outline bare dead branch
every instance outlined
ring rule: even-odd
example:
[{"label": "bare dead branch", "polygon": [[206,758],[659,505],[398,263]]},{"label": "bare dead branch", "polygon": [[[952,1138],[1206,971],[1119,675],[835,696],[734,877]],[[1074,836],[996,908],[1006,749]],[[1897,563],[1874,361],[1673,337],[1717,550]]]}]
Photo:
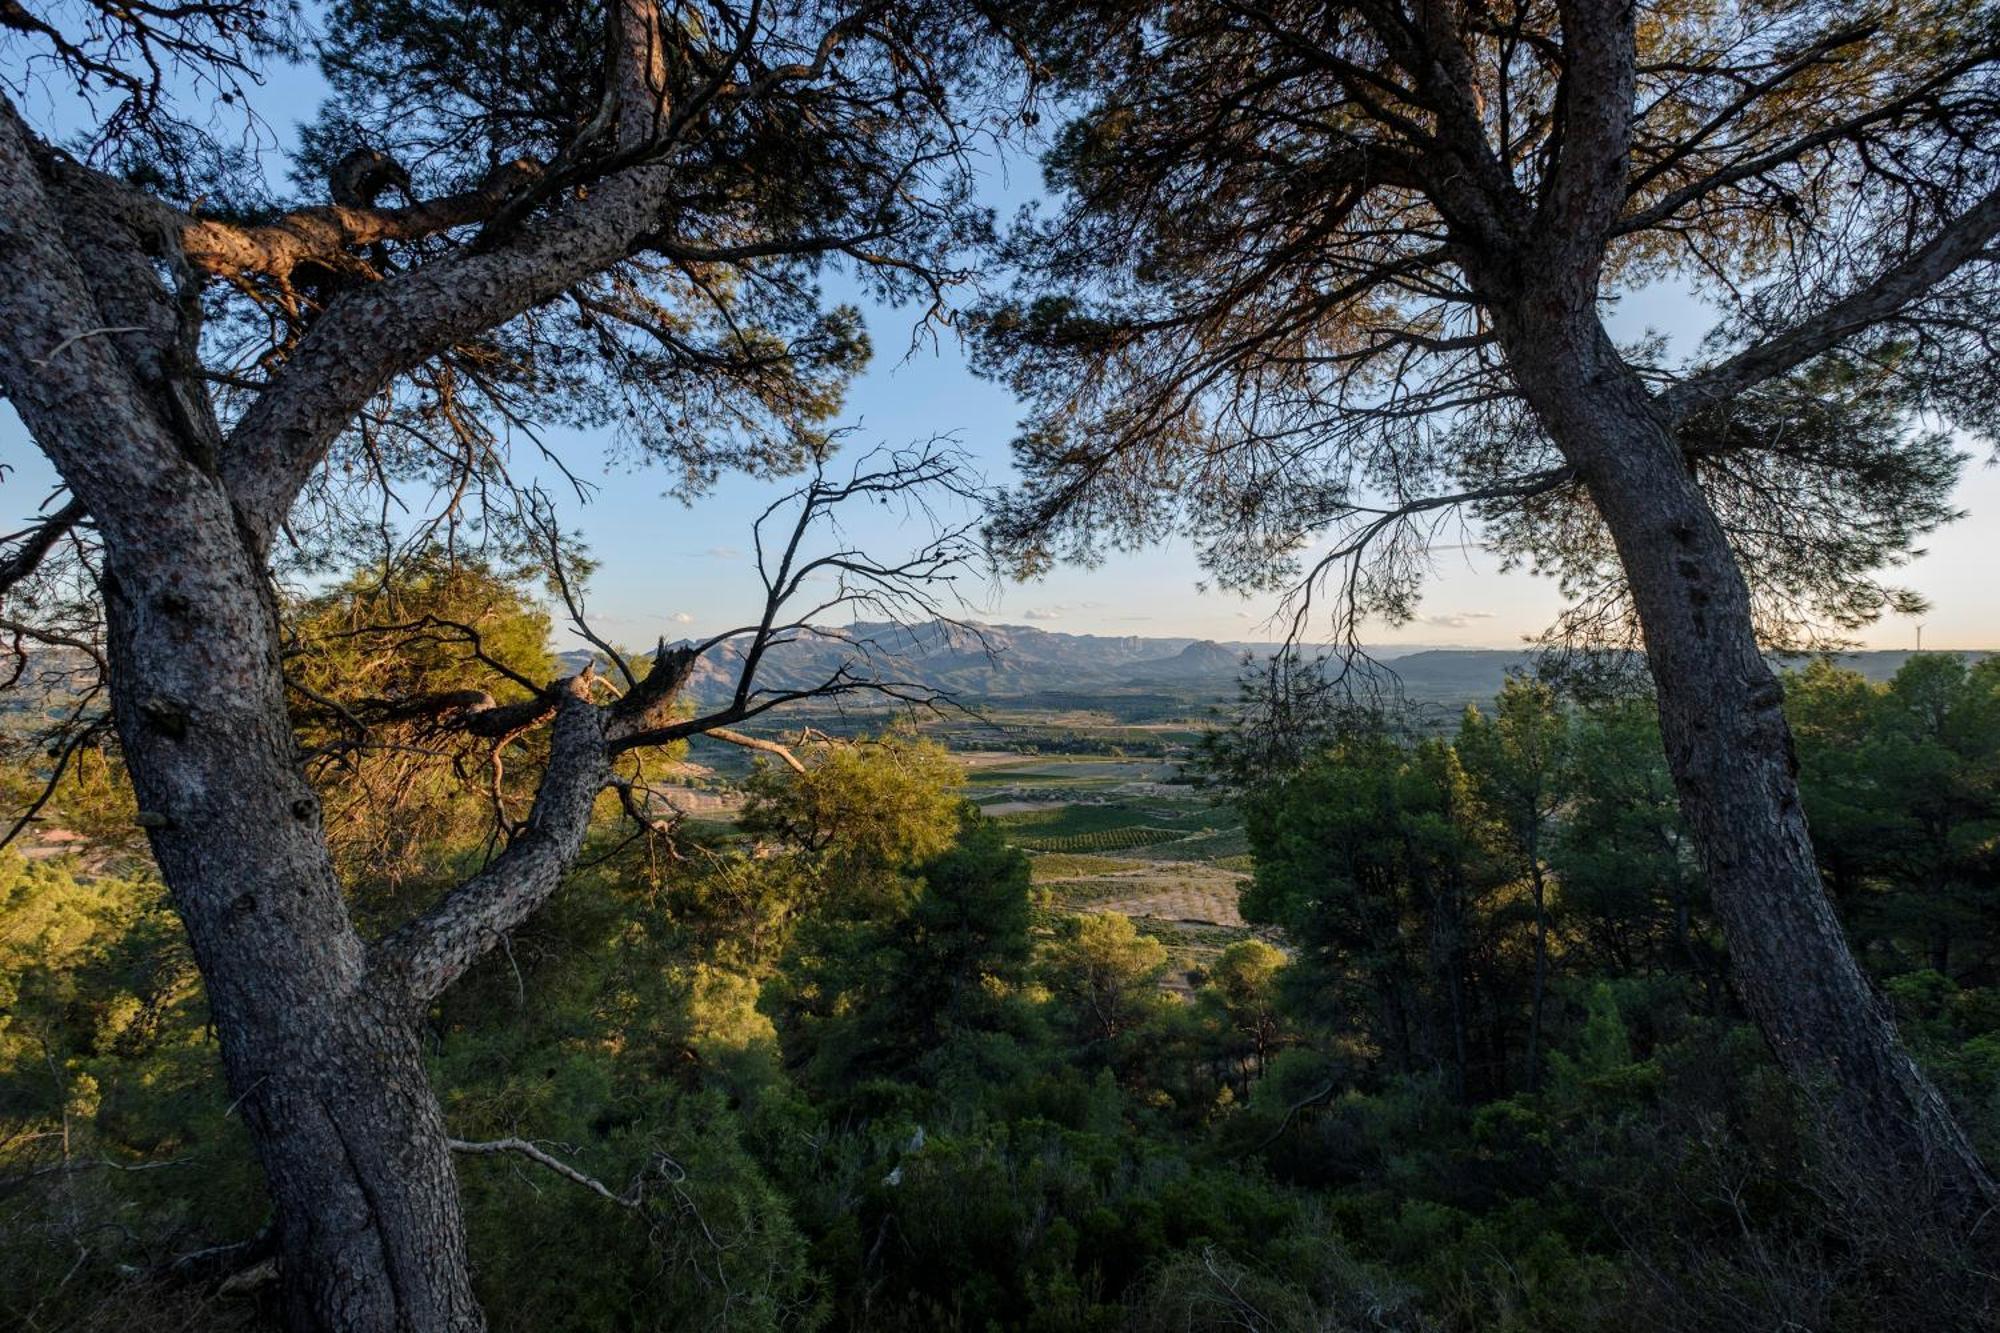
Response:
[{"label": "bare dead branch", "polygon": [[450,1140],[452,1152],[473,1156],[512,1154],[522,1156],[566,1179],[578,1184],[619,1207],[637,1210],[644,1206],[643,1188],[645,1177],[643,1172],[624,1192],[615,1192],[600,1181],[584,1173],[530,1141],[516,1137],[485,1141]]},{"label": "bare dead branch", "polygon": [[777,741],[753,736],[724,727],[711,727],[701,733],[707,738],[774,755],[795,772],[802,774],[807,771],[806,767],[789,746]]}]

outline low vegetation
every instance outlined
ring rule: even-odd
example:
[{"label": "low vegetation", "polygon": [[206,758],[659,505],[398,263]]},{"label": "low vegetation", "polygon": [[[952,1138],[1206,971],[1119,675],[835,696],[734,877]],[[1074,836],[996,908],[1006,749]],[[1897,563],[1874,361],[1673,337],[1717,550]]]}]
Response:
[{"label": "low vegetation", "polygon": [[[456,1140],[530,1146],[565,1170],[505,1147],[461,1158],[476,1284],[496,1328],[797,1329],[1730,1330],[1980,1326],[2000,1313],[1976,1237],[1854,1208],[1842,1162],[1729,998],[1727,960],[1671,801],[1649,709],[1640,701],[1580,708],[1523,683],[1445,738],[1402,739],[1381,721],[1350,727],[1292,769],[1169,813],[1154,796],[990,819],[964,801],[949,753],[909,732],[810,746],[803,770],[760,768],[739,828],[674,835],[675,850],[606,838],[548,909],[475,970],[431,1016],[426,1057]],[[138,862],[8,857],[0,866],[1,1314],[20,1327],[257,1326],[274,1289],[251,1276],[219,1289],[176,1278],[173,1259],[256,1235],[265,1212],[250,1146],[224,1088],[198,980],[156,880]],[[1884,686],[1820,665],[1788,681],[1807,793],[1846,921],[1930,1069],[1987,1152],[2000,1151],[2000,929],[1990,890],[2000,810],[2000,666],[1928,656]],[[1019,850],[1020,842],[1142,831],[1139,819],[1248,840],[1243,927],[1181,926],[1103,909],[1107,889],[1137,898],[1232,872],[1195,863]],[[391,862],[355,828],[356,907],[391,914],[411,880],[448,872],[478,824],[438,789]],[[1511,816],[1527,763],[1544,798],[1530,823]]]},{"label": "low vegetation", "polygon": [[[599,1329],[1521,1333],[2000,1328],[2000,664],[1916,653],[1886,682],[1810,658],[1927,603],[1897,576],[1959,512],[1964,465],[2000,440],[2000,21],[1990,0],[1354,0],[594,0],[0,1],[0,477],[12,502],[0,569],[0,1319],[24,1329],[283,1328],[298,1333]],[[1290,632],[1222,713],[1203,714],[1238,647],[971,625],[978,590],[1174,544]],[[1423,621],[1542,636],[1531,679],[1453,654],[1412,655],[1438,706],[1422,713],[1356,674],[1364,633]],[[1007,399],[898,387],[917,438],[876,442],[848,400],[878,346],[948,350]],[[1422,605],[1429,575],[1457,542],[1558,591],[1553,625]],[[629,627],[735,627],[625,647],[590,607],[591,546],[624,552]],[[1118,592],[1023,615],[1134,620]],[[994,733],[974,707],[992,694],[1035,725]],[[637,508],[662,489],[703,519]]]}]

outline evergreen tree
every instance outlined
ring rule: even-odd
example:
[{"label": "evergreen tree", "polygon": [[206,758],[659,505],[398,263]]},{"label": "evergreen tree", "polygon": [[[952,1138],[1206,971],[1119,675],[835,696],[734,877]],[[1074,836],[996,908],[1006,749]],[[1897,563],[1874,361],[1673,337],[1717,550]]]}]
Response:
[{"label": "evergreen tree", "polygon": [[1530,888],[1534,933],[1534,976],[1526,1055],[1529,1088],[1539,1083],[1543,1017],[1550,967],[1550,889],[1546,848],[1554,819],[1571,794],[1569,722],[1551,688],[1513,676],[1503,687],[1490,722],[1476,707],[1467,710],[1455,741],[1456,749],[1477,790],[1501,826]]},{"label": "evergreen tree", "polygon": [[[1837,1089],[1828,1116],[1892,1201],[1933,1184],[1978,1216],[2000,1195],[1849,951],[1814,859],[1768,644],[1821,642],[1915,599],[1880,580],[1944,520],[1960,456],[1934,418],[1986,433],[1998,380],[1982,334],[1995,308],[2000,205],[1991,14],[1976,0],[1947,0],[1860,19],[1842,2],[1640,6],[1616,0],[1505,4],[1101,0],[1016,7],[1015,28],[1071,104],[1046,163],[1058,200],[1011,240],[1020,289],[984,316],[985,365],[1033,404],[1015,447],[1023,477],[992,525],[1018,572],[1188,533],[1219,581],[1245,589],[1291,588],[1298,632],[1324,631],[1352,649],[1366,617],[1413,615],[1431,538],[1453,511],[1478,517],[1506,555],[1559,574],[1574,603],[1557,636],[1645,649],[1667,760],[1746,1007],[1801,1083]],[[1609,305],[1659,282],[1691,287],[1718,307],[1716,328],[1698,355],[1675,363],[1654,338],[1620,346],[1607,327]]]}]

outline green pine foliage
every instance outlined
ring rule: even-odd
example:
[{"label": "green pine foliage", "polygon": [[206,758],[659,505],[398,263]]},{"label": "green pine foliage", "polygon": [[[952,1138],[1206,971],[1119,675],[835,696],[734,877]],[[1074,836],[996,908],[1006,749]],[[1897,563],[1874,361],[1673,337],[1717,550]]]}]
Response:
[{"label": "green pine foliage", "polygon": [[[1413,742],[1359,723],[1240,791],[1241,834],[1253,858],[1242,908],[1263,933],[1236,937],[1184,978],[1161,939],[1121,914],[1071,914],[1035,894],[1020,818],[988,820],[966,801],[950,754],[909,731],[803,748],[805,772],[760,768],[739,829],[680,834],[676,858],[625,840],[612,819],[568,887],[435,1006],[425,1038],[450,1133],[469,1142],[524,1138],[605,1187],[600,1193],[513,1152],[465,1155],[460,1169],[480,1293],[495,1329],[935,1330],[1601,1331],[1990,1326],[1998,1308],[1978,1241],[1854,1207],[1802,1093],[1781,1077],[1731,1000],[1722,951],[1643,700],[1577,705],[1518,684],[1451,734]],[[180,1282],[172,1259],[255,1235],[265,1216],[256,1166],[229,1099],[186,945],[156,883],[125,858],[0,860],[0,1322],[25,1328],[258,1328],[271,1319],[269,1285]],[[1789,681],[1806,795],[1838,906],[1914,1044],[1988,1153],[2000,1153],[2000,667],[1923,656],[1884,686],[1817,665]],[[390,916],[411,876],[447,873],[469,855],[460,789],[444,783],[351,842],[355,894]],[[1216,810],[1195,824],[1235,833],[1236,811]]]}]

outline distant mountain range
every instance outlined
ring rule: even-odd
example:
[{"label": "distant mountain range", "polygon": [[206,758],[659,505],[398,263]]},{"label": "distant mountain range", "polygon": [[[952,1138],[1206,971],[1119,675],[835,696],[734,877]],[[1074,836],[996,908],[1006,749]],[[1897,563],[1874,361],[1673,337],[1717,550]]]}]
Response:
[{"label": "distant mountain range", "polygon": [[[1016,625],[960,627],[934,622],[911,627],[869,623],[828,630],[774,649],[760,666],[759,686],[769,689],[807,689],[825,680],[846,661],[878,679],[892,679],[973,698],[995,699],[1102,693],[1128,694],[1159,690],[1221,698],[1231,695],[1247,664],[1268,658],[1280,645],[1266,642],[1075,634]],[[1510,674],[1528,666],[1532,655],[1526,650],[1382,645],[1367,651],[1407,698],[1453,702],[1490,697]],[[715,703],[733,693],[741,664],[739,644],[727,643],[707,652],[688,684],[690,697],[699,704]],[[1877,681],[1889,678],[1913,653],[1886,649],[1843,655],[1842,663]],[[563,656],[579,667],[590,655],[579,650]]]},{"label": "distant mountain range", "polygon": [[[758,684],[767,689],[807,689],[827,679],[846,662],[875,679],[898,680],[975,698],[1019,697],[1058,691],[1104,691],[1160,685],[1207,687],[1228,693],[1247,660],[1276,652],[1278,644],[1198,640],[1194,638],[1081,635],[1011,625],[963,627],[932,621],[921,625],[859,624],[840,629],[824,629],[773,649],[759,665]],[[709,649],[697,665],[687,690],[697,702],[713,702],[732,694],[741,669],[742,640]],[[579,666],[590,654],[578,650],[563,657]]]}]

